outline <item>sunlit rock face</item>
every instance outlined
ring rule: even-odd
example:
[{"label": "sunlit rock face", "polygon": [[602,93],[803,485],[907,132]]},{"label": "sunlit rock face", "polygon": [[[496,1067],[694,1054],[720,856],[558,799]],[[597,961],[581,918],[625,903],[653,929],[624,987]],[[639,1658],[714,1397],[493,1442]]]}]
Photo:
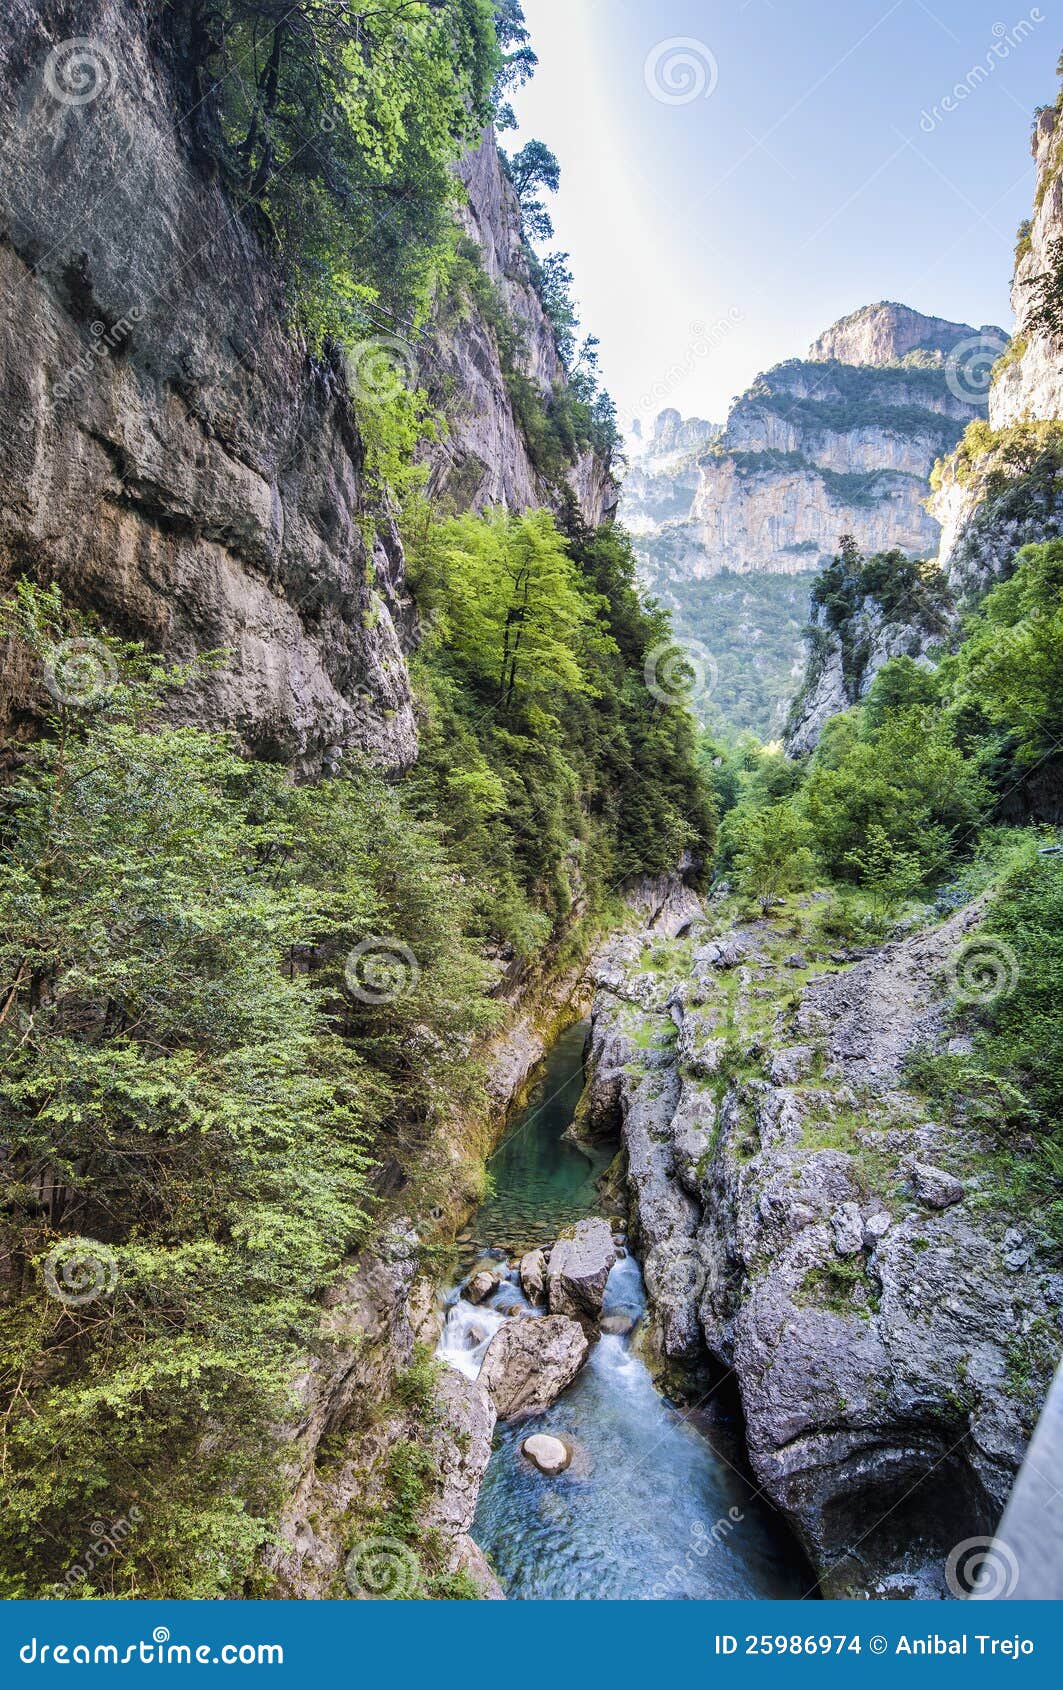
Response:
[{"label": "sunlit rock face", "polygon": [[1063,526],[1063,343],[1037,320],[1037,279],[1055,272],[1054,249],[1063,234],[1063,127],[1058,106],[1042,110],[1031,141],[1038,175],[1029,229],[1018,245],[1011,298],[1017,327],[1006,357],[994,369],[988,397],[989,436],[943,467],[929,508],[941,526],[940,564],[959,599],[976,597],[1008,572],[1022,545],[1060,537]]},{"label": "sunlit rock face", "polygon": [[841,533],[852,533],[866,552],[899,548],[911,554],[934,555],[940,527],[924,506],[933,462],[952,449],[968,423],[985,412],[984,381],[980,392],[968,369],[973,349],[984,344],[994,356],[1007,344],[1003,331],[931,318],[900,305],[879,303],[845,317],[815,341],[806,358],[787,361],[764,373],[735,401],[723,430],[665,411],[641,451],[637,446],[624,492],[623,515],[636,536],[646,580],[658,588],[727,571],[793,574],[809,570],[836,550]]}]

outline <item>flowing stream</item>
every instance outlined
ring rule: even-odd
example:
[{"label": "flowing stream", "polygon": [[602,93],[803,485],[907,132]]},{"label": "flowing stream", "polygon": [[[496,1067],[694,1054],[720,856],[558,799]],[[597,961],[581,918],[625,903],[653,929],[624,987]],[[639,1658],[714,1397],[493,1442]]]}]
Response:
[{"label": "flowing stream", "polygon": [[[810,1574],[784,1524],[757,1496],[743,1465],[737,1431],[721,1407],[683,1414],[659,1393],[637,1352],[637,1326],[647,1306],[641,1270],[630,1253],[611,1270],[603,1314],[627,1316],[636,1326],[629,1335],[602,1334],[578,1378],[547,1412],[499,1427],[479,1500],[472,1536],[492,1559],[511,1599],[635,1599],[797,1598],[809,1591]],[[567,1223],[602,1209],[596,1182],[611,1158],[609,1151],[591,1156],[563,1138],[581,1091],[585,1023],[565,1032],[547,1056],[524,1110],[515,1118],[491,1164],[493,1190],[460,1238],[464,1266],[488,1258],[501,1267],[535,1244],[549,1244]],[[438,1353],[448,1363],[475,1379],[488,1344],[514,1304],[534,1316],[512,1269],[488,1302],[477,1307],[452,1293]],[[542,1475],[520,1451],[525,1438],[537,1430],[563,1436],[575,1449],[570,1469],[555,1478]]]}]

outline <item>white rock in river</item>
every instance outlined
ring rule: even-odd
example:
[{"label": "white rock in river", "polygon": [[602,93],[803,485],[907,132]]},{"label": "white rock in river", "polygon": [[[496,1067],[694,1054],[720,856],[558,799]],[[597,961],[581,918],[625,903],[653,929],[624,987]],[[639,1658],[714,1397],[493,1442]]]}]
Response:
[{"label": "white rock in river", "polygon": [[521,1258],[519,1266],[519,1275],[522,1288],[525,1294],[532,1303],[537,1303],[542,1300],[545,1287],[546,1263],[545,1253],[540,1247],[529,1251]]},{"label": "white rock in river", "polygon": [[570,1452],[562,1440],[547,1434],[535,1434],[526,1439],[521,1446],[523,1454],[543,1473],[551,1476],[561,1473],[569,1466],[571,1458]]}]

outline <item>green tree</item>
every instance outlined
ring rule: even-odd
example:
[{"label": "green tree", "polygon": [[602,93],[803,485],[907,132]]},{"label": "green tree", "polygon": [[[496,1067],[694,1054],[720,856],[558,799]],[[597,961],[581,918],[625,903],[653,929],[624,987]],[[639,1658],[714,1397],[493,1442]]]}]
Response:
[{"label": "green tree", "polygon": [[960,695],[975,701],[991,721],[1005,726],[1014,736],[1020,761],[1029,765],[1056,750],[1063,721],[1063,542],[1058,540],[1022,549],[1013,576],[993,587],[968,625],[966,641],[949,673]]},{"label": "green tree", "polygon": [[557,193],[560,183],[560,166],[556,157],[544,143],[538,140],[531,140],[511,159],[505,159],[506,167],[520,204],[524,232],[527,240],[551,240],[554,232],[552,222],[541,197],[543,191]]},{"label": "green tree", "polygon": [[427,311],[438,266],[446,250],[459,189],[451,167],[463,148],[476,140],[491,114],[492,87],[503,66],[491,0],[373,0],[367,10],[348,0],[194,0],[194,5],[168,13],[197,102],[200,132],[213,149],[236,202],[277,251],[284,270],[292,314],[316,351],[331,336],[350,344],[376,326],[408,325]]},{"label": "green tree", "polygon": [[[434,831],[411,821],[398,795],[368,773],[295,789],[282,768],[249,762],[225,737],[163,724],[159,703],[182,676],[100,630],[69,624],[57,594],[23,588],[3,627],[39,676],[42,707],[58,692],[44,738],[24,750],[0,818],[0,1100],[6,1175],[4,1230],[8,1298],[0,1323],[0,1456],[19,1481],[8,1488],[0,1584],[8,1595],[42,1595],[80,1557],[94,1519],[140,1516],[123,1552],[94,1570],[80,1595],[230,1596],[251,1578],[277,1508],[277,1429],[293,1411],[293,1383],[318,1330],[321,1293],[368,1232],[373,1162],[404,1165],[434,1116],[470,1095],[469,1042],[489,1021],[484,966],[464,935],[469,894],[443,857]],[[64,702],[74,679],[92,669],[99,684],[82,704]]]},{"label": "green tree", "polygon": [[791,804],[782,801],[760,809],[741,805],[727,817],[723,826],[739,889],[756,900],[766,912],[786,892],[799,890],[808,885],[814,871],[814,859],[810,848],[811,830]]},{"label": "green tree", "polygon": [[565,696],[589,690],[591,683],[583,656],[590,645],[603,637],[594,624],[595,607],[581,587],[579,575],[549,513],[540,511],[521,515],[493,512],[485,519],[463,516],[440,526],[436,542],[448,589],[443,619],[452,642],[475,677],[487,689],[500,711],[534,700],[554,711]]}]

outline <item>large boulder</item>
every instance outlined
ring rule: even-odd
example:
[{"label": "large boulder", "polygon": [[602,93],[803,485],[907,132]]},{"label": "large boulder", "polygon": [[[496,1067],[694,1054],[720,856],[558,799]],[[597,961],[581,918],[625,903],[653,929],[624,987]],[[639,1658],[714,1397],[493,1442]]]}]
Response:
[{"label": "large boulder", "polygon": [[501,1420],[546,1410],[577,1375],[589,1352],[589,1339],[579,1323],[560,1314],[508,1322],[497,1333],[488,1347],[477,1382],[487,1391]]},{"label": "large boulder", "polygon": [[608,1275],[618,1257],[609,1225],[602,1217],[578,1221],[571,1236],[559,1239],[552,1248],[547,1265],[548,1305],[552,1315],[569,1315],[584,1324],[596,1322],[600,1318]]},{"label": "large boulder", "polygon": [[501,1281],[501,1277],[499,1273],[486,1270],[480,1270],[471,1277],[464,1289],[464,1297],[470,1302],[477,1305],[486,1300],[497,1288]]},{"label": "large boulder", "polygon": [[543,1299],[546,1283],[546,1259],[544,1251],[538,1247],[527,1252],[520,1260],[519,1269],[520,1282],[525,1295],[533,1303],[540,1303]]},{"label": "large boulder", "polygon": [[962,1201],[965,1195],[965,1188],[961,1181],[944,1170],[913,1158],[908,1165],[912,1184],[917,1197],[928,1206],[937,1209],[945,1209]]}]

